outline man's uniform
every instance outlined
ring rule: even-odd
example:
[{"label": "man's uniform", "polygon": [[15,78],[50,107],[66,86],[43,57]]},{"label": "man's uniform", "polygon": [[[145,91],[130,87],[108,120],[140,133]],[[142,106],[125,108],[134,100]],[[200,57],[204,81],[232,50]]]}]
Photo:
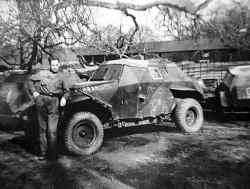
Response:
[{"label": "man's uniform", "polygon": [[57,137],[57,128],[59,117],[59,102],[61,97],[68,91],[70,87],[73,83],[81,81],[78,76],[74,73],[57,72],[55,73],[48,70],[43,70],[30,77],[29,86],[30,91],[33,95],[37,91],[40,95],[35,98],[36,109],[38,117],[37,116],[39,127],[35,126],[37,128],[37,132],[39,140],[39,147],[40,155],[46,155],[53,157],[55,157],[57,153],[56,151]]}]

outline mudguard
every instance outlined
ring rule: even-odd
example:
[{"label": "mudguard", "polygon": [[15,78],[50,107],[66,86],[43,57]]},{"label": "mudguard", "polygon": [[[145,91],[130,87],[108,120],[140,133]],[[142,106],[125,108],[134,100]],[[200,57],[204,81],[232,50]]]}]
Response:
[{"label": "mudguard", "polygon": [[205,99],[205,94],[202,88],[198,86],[192,85],[194,86],[189,86],[188,84],[184,86],[185,85],[171,84],[169,88],[170,88],[171,91],[178,91],[184,94],[186,94],[186,92],[189,92],[193,94],[198,94],[198,97],[199,95],[201,101],[203,102]]},{"label": "mudguard", "polygon": [[88,100],[90,100],[90,99],[101,105],[106,108],[111,109],[112,107],[113,106],[108,103],[103,101],[103,100],[96,98],[93,96],[89,94],[85,93],[84,94],[84,95],[73,96],[70,100],[70,104],[81,102]]}]

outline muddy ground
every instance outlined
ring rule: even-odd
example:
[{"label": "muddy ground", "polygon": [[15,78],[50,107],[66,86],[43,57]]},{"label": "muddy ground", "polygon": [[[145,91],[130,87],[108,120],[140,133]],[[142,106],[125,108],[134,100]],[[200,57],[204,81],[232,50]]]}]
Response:
[{"label": "muddy ground", "polygon": [[147,189],[176,188],[214,188],[236,189],[250,188],[250,116],[230,116],[222,120],[214,119],[214,115],[208,115],[203,128],[199,133],[190,135],[181,133],[170,125],[169,127],[158,127],[154,126],[140,127],[118,130],[109,130],[105,132],[105,141],[103,146],[100,151],[92,156],[86,157],[77,157],[61,156],[57,161],[51,162],[37,160],[34,155],[26,151],[22,142],[23,132],[12,132],[0,131],[0,188],[3,189],[41,189],[45,188],[54,189],[78,189],[82,188],[86,189],[99,188],[112,189],[135,188]]}]

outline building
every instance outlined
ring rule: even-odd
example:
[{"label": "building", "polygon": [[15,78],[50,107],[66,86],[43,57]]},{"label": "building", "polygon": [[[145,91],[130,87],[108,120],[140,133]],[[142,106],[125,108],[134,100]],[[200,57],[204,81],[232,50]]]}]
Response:
[{"label": "building", "polygon": [[173,41],[169,41],[151,42],[138,45],[138,50],[142,52],[144,51],[148,54],[155,54],[163,58],[167,58],[173,61],[177,62],[184,61],[188,60],[198,62],[204,59],[208,60],[211,62],[220,62],[235,61],[250,60],[250,51],[248,52],[239,51],[239,50],[225,46],[219,39],[199,39],[195,40],[191,40]]},{"label": "building", "polygon": [[[160,57],[169,59],[176,62],[187,61],[187,60],[192,61],[199,62],[205,59],[211,62],[217,62],[240,61],[245,61],[250,60],[250,51],[244,51],[225,46],[223,44],[219,39],[199,39],[197,40],[170,41],[162,41],[142,43],[136,45],[130,49],[128,55],[133,56],[140,54],[146,58],[153,57]],[[102,62],[106,60],[116,59],[120,56],[107,54],[103,51],[96,50],[96,49],[77,48],[72,50],[72,53],[83,56],[88,62]]]}]

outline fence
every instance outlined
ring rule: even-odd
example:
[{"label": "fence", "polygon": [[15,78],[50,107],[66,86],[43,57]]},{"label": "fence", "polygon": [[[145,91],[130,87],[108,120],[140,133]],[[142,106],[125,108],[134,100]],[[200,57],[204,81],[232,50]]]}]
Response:
[{"label": "fence", "polygon": [[223,78],[228,68],[234,66],[246,65],[250,65],[250,61],[246,61],[228,62],[214,62],[202,61],[198,63],[187,61],[182,62],[178,63],[178,66],[187,74],[196,78],[207,79],[215,79],[219,81],[221,81]]}]

